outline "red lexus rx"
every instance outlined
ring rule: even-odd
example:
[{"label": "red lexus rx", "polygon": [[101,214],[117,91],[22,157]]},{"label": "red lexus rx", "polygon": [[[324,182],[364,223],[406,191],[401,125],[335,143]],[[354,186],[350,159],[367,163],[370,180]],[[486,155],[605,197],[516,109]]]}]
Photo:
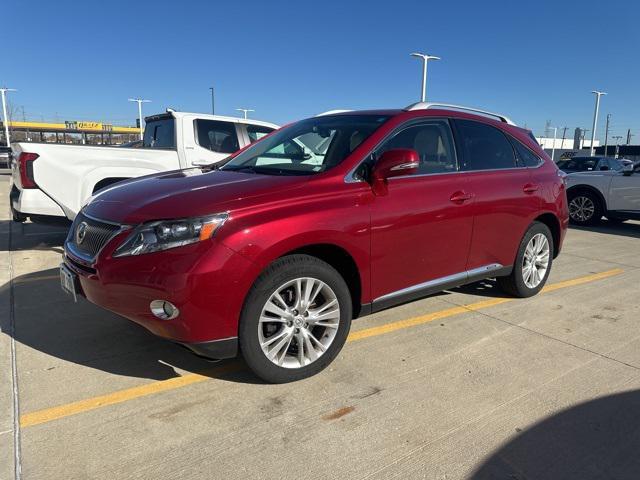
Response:
[{"label": "red lexus rx", "polygon": [[271,383],[293,381],[319,372],[334,359],[344,345],[353,318],[490,276],[509,294],[525,298],[540,291],[560,250],[569,220],[563,176],[530,134],[502,115],[450,105],[419,103],[402,110],[334,112],[299,121],[269,135],[231,157],[222,167],[169,172],[131,180],[100,192],[78,213],[66,241],[60,280],[67,291],[139,323],[157,335],[182,344],[202,356],[219,359],[233,357],[239,350],[254,373]]}]

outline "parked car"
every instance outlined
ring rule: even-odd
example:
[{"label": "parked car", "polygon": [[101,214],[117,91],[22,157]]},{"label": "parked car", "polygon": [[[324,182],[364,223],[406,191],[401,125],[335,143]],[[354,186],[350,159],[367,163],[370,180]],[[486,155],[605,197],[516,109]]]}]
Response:
[{"label": "parked car", "polygon": [[622,159],[617,159],[612,157],[592,156],[576,156],[566,159],[562,159],[557,162],[557,165],[559,169],[566,173],[607,171],[610,170],[621,171],[625,161]]},{"label": "parked car", "polygon": [[118,147],[123,148],[143,148],[144,146],[144,141],[142,140],[134,140],[136,141],[132,141],[124,143],[120,145],[118,145]]},{"label": "parked car", "polygon": [[0,146],[0,168],[10,168],[11,154],[11,148],[9,147],[4,146]]},{"label": "parked car", "polygon": [[74,145],[18,142],[12,145],[16,161],[13,170],[10,200],[14,221],[24,221],[28,216],[33,220],[41,220],[53,217],[73,219],[87,199],[97,191],[122,180],[160,172],[196,166],[207,166],[221,161],[237,150],[277,128],[274,124],[260,121],[192,113],[169,111],[164,114],[147,117],[142,148],[132,144],[129,149],[105,146]]},{"label": "parked car", "polygon": [[618,223],[630,219],[640,219],[640,169],[640,165],[628,160],[618,160],[620,164],[619,168],[599,169],[596,165],[596,170],[572,173],[567,176],[567,190],[570,218],[572,222],[578,225],[592,225],[599,222],[604,215],[609,221]]},{"label": "parked car", "polygon": [[[197,169],[153,175],[141,180],[129,180],[97,194],[78,214],[68,236],[60,272],[63,289],[141,324],[156,334],[184,345],[205,358],[229,358],[241,351],[250,369],[268,382],[290,382],[319,372],[334,359],[347,339],[352,318],[488,277],[497,277],[498,284],[513,296],[526,297],[537,294],[546,282],[554,259],[560,252],[568,222],[564,176],[529,134],[502,115],[445,105],[418,103],[405,109],[338,113],[313,117],[287,126],[233,156],[223,166],[207,173]],[[323,146],[315,158],[295,147],[298,142]]]}]

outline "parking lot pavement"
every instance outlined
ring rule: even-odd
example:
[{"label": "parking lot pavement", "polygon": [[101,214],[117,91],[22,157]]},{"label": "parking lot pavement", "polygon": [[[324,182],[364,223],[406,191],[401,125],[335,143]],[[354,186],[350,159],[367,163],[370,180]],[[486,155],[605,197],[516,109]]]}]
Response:
[{"label": "parking lot pavement", "polygon": [[[65,229],[8,222],[6,178],[0,177],[2,256],[2,333],[0,342],[0,478],[12,477],[14,450],[11,340],[15,341],[17,376],[22,475],[28,479],[147,478],[320,478],[449,478],[635,478],[640,470],[640,333],[637,285],[640,281],[640,223],[570,230],[563,253],[554,265],[548,288],[537,297],[521,301],[505,297],[489,280],[355,320],[350,338],[339,358],[323,373],[304,381],[283,385],[264,385],[249,373],[240,359],[211,364],[84,300],[76,304],[60,291],[57,269]],[[13,316],[8,314],[13,299]]]}]

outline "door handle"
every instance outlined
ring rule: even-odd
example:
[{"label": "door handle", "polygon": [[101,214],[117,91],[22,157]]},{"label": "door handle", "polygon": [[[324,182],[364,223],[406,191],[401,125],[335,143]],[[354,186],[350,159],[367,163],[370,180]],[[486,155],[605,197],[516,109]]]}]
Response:
[{"label": "door handle", "polygon": [[533,193],[539,190],[539,185],[535,184],[525,184],[523,188],[523,192],[529,194]]},{"label": "door handle", "polygon": [[454,193],[450,196],[450,201],[456,203],[462,203],[466,201],[471,200],[474,196],[473,194],[464,192],[465,191],[458,191]]}]

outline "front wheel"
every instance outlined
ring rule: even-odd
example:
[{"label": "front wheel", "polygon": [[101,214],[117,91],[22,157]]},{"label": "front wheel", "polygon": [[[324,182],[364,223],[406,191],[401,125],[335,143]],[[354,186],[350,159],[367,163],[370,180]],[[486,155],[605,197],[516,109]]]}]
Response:
[{"label": "front wheel", "polygon": [[501,288],[512,295],[523,298],[535,295],[544,287],[550,272],[553,260],[553,239],[549,228],[541,222],[534,222],[526,232],[519,247],[512,273],[506,277],[500,277],[496,280]]},{"label": "front wheel", "polygon": [[349,332],[352,315],[352,304],[349,290],[343,278],[333,267],[317,258],[306,255],[290,255],[277,260],[259,277],[249,293],[240,319],[239,338],[241,351],[247,363],[254,373],[269,383],[284,383],[298,380],[314,375],[330,364],[343,347]]}]

